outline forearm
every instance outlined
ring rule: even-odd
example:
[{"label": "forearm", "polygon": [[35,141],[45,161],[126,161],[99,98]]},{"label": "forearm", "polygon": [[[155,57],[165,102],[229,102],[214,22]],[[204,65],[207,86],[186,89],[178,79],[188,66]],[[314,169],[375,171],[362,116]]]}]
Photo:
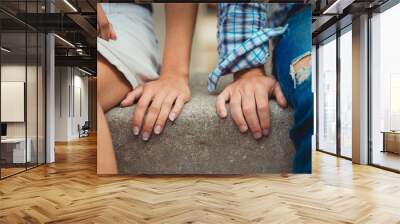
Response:
[{"label": "forearm", "polygon": [[102,7],[101,8],[101,4],[97,4],[97,22],[98,26],[102,26],[103,25],[108,24],[108,20]]},{"label": "forearm", "polygon": [[165,4],[166,18],[166,33],[163,60],[163,65],[161,71],[161,76],[167,76],[182,75],[188,77],[189,73],[190,55],[195,24],[198,5],[194,4],[171,3],[169,4]]}]

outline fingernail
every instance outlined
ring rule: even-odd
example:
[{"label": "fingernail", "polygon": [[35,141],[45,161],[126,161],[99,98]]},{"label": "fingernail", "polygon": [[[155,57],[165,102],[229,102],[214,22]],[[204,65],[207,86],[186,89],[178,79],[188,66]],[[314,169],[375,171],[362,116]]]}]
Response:
[{"label": "fingernail", "polygon": [[176,119],[176,114],[175,113],[171,113],[169,116],[169,118],[172,122],[173,121]]},{"label": "fingernail", "polygon": [[242,132],[246,132],[248,129],[249,128],[245,125],[244,125],[240,127],[240,131]]},{"label": "fingernail", "polygon": [[222,112],[220,112],[220,116],[224,118],[227,116],[226,112],[224,111]]},{"label": "fingernail", "polygon": [[268,128],[263,130],[263,134],[264,136],[268,136],[269,134],[269,129]]},{"label": "fingernail", "polygon": [[134,135],[138,135],[139,133],[139,128],[135,126],[133,129],[133,131]]},{"label": "fingernail", "polygon": [[154,133],[156,134],[160,134],[161,132],[161,126],[160,125],[156,125],[154,129]]},{"label": "fingernail", "polygon": [[255,139],[258,139],[262,137],[262,133],[261,132],[257,132],[253,134],[253,135]]},{"label": "fingernail", "polygon": [[122,102],[119,104],[120,109],[121,108],[125,107],[124,106]]},{"label": "fingernail", "polygon": [[142,136],[142,138],[144,141],[148,141],[149,137],[149,133],[148,132],[144,132]]}]

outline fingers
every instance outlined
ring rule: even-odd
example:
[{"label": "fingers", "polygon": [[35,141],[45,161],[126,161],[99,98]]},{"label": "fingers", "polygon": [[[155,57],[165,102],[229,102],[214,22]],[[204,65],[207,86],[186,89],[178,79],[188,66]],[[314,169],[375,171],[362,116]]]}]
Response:
[{"label": "fingers", "polygon": [[108,41],[109,41],[109,37],[108,33],[104,30],[104,28],[100,30],[100,37],[105,40]]},{"label": "fingers", "polygon": [[241,100],[242,102],[241,95],[238,93],[233,93],[230,100],[230,107],[232,118],[242,133],[247,131],[248,129],[248,127],[244,118],[243,115],[241,107]]},{"label": "fingers", "polygon": [[257,91],[256,89],[255,95],[257,111],[258,116],[260,123],[261,128],[264,136],[268,136],[270,132],[270,121],[269,102],[268,95],[266,92],[259,90],[261,91]]},{"label": "fingers", "polygon": [[115,40],[117,39],[117,36],[115,31],[111,23],[110,25],[110,39]]},{"label": "fingers", "polygon": [[146,141],[149,139],[151,134],[153,130],[154,125],[159,115],[161,108],[161,106],[163,102],[165,97],[162,95],[158,95],[152,102],[150,106],[147,111],[144,124],[143,126],[142,137],[143,140]]},{"label": "fingers", "polygon": [[132,106],[136,99],[140,98],[143,92],[143,86],[138,86],[140,87],[136,88],[132,91],[127,94],[126,98],[122,101],[121,100],[120,106],[123,107]]},{"label": "fingers", "polygon": [[99,27],[100,31],[100,37],[105,40],[108,41],[111,39],[112,40],[116,40],[117,38],[116,34],[111,23],[107,23],[109,24],[105,24]]},{"label": "fingers", "polygon": [[274,89],[273,93],[279,106],[284,107],[282,108],[286,108],[287,107],[287,103],[286,98],[285,98],[280,86],[279,83],[277,83]]},{"label": "fingers", "polygon": [[242,106],[243,114],[248,125],[255,139],[258,139],[262,137],[262,134],[259,120],[257,115],[255,98],[254,96],[254,92],[250,91],[246,92],[248,93],[243,94],[242,102]]},{"label": "fingers", "polygon": [[174,95],[168,95],[164,100],[162,104],[161,109],[156,122],[154,129],[154,133],[156,134],[160,134],[164,128],[173,104],[176,98],[176,96]]},{"label": "fingers", "polygon": [[227,115],[226,102],[229,101],[230,95],[230,91],[228,88],[224,88],[226,89],[221,93],[218,96],[216,100],[216,109],[217,113],[220,117],[221,118],[226,118]]},{"label": "fingers", "polygon": [[184,105],[186,101],[184,100],[183,96],[178,96],[175,102],[175,104],[169,115],[169,119],[172,121],[173,121],[178,117],[181,112]]},{"label": "fingers", "polygon": [[149,92],[145,92],[147,93],[144,93],[138,102],[136,107],[134,111],[133,120],[132,118],[133,127],[133,131],[134,135],[139,135],[140,130],[142,125],[145,114],[150,103],[152,99],[153,95],[153,94]]}]

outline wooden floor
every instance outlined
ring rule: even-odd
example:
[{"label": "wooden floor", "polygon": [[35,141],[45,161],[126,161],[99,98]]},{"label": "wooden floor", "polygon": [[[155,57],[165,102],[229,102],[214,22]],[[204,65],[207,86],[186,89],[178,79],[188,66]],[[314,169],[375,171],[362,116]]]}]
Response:
[{"label": "wooden floor", "polygon": [[397,154],[389,152],[382,152],[378,150],[375,150],[373,153],[373,160],[374,164],[375,164],[391,168],[396,170],[400,170],[400,154]]},{"label": "wooden floor", "polygon": [[222,177],[102,177],[96,176],[96,138],[90,137],[80,141],[57,145],[56,163],[40,167],[4,180],[0,181],[0,223],[175,223],[332,223],[400,223],[400,175],[372,167],[353,165],[348,161],[318,152],[313,153],[314,173],[311,175],[291,175],[284,177],[277,175]]}]

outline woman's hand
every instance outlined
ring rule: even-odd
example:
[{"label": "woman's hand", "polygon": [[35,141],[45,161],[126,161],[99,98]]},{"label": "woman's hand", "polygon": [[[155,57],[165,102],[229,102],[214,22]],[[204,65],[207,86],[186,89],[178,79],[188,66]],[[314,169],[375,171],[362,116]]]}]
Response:
[{"label": "woman's hand", "polygon": [[190,90],[188,84],[189,75],[190,54],[194,29],[198,7],[198,3],[165,3],[166,25],[166,30],[164,52],[160,79],[146,83],[130,92],[125,99],[121,102],[121,106],[130,106],[136,99],[138,102],[133,117],[133,131],[135,136],[142,132],[142,139],[146,141],[150,138],[152,132],[159,135],[163,130],[168,117],[172,122],[179,116],[185,103],[190,100]]},{"label": "woman's hand", "polygon": [[224,119],[227,115],[225,104],[229,100],[230,111],[233,119],[241,132],[246,132],[249,128],[255,139],[260,139],[263,135],[267,136],[270,131],[269,97],[274,96],[281,107],[286,107],[287,103],[285,98],[277,81],[273,77],[265,75],[263,69],[259,68],[253,68],[255,69],[246,70],[239,73],[235,74],[235,80],[222,91],[217,98],[216,105],[217,114]]},{"label": "woman's hand", "polygon": [[116,40],[117,38],[117,36],[115,32],[111,23],[109,22],[105,13],[100,5],[101,4],[97,4],[97,22],[98,36],[103,39],[107,41],[112,40]]},{"label": "woman's hand", "polygon": [[134,113],[132,121],[133,125],[133,131],[134,135],[139,135],[140,131],[142,134],[142,138],[145,142],[150,138],[152,131],[156,134],[160,134],[164,128],[168,117],[172,122],[178,117],[182,110],[185,103],[189,101],[191,96],[188,84],[188,77],[180,75],[168,76],[162,75],[160,79],[146,83],[130,92],[125,99],[121,103],[122,107],[132,105],[135,100],[138,100]]}]

